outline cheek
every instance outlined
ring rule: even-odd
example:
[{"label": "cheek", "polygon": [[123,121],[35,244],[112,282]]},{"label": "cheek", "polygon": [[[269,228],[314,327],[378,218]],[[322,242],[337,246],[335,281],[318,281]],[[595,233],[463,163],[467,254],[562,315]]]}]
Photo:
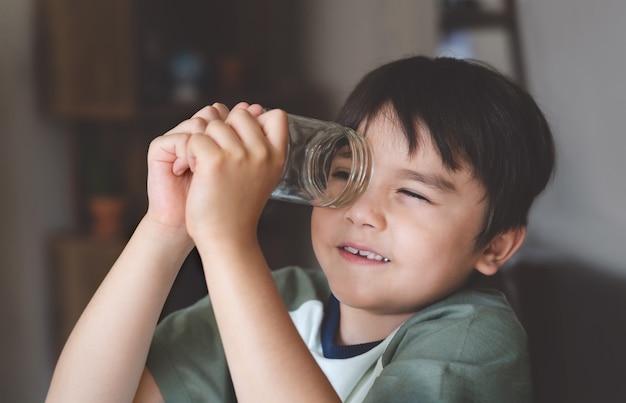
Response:
[{"label": "cheek", "polygon": [[314,208],[311,217],[311,239],[313,250],[320,264],[329,263],[328,260],[332,258],[332,253],[342,230],[341,222],[343,222],[343,214],[340,209],[328,208]]},{"label": "cheek", "polygon": [[459,264],[459,259],[464,260],[474,248],[474,226],[466,226],[458,222],[448,221],[443,217],[422,217],[413,220],[405,218],[395,221],[393,243],[396,251],[402,251],[401,254],[405,260],[421,267],[447,266]]},{"label": "cheek", "polygon": [[482,227],[482,218],[484,215],[483,209],[479,206],[468,206],[462,205],[456,208],[450,208],[446,213],[435,217],[430,226],[429,231],[433,238],[433,242],[451,247],[457,247],[461,249],[474,249],[475,244],[475,240]]},{"label": "cheek", "polygon": [[312,212],[311,221],[311,236],[314,249],[316,249],[319,244],[325,237],[326,233],[328,230],[328,214],[321,208],[314,207]]}]

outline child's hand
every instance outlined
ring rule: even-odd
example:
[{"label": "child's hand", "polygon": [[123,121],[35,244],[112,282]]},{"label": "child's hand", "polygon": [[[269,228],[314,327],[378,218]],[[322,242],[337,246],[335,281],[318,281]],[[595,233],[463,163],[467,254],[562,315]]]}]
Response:
[{"label": "child's hand", "polygon": [[288,134],[287,114],[279,109],[264,113],[259,105],[240,104],[231,111],[225,120],[216,119],[208,122],[203,134],[193,134],[189,136],[185,165],[192,173],[190,180],[186,208],[186,219],[187,229],[197,244],[199,240],[215,241],[226,240],[237,242],[243,239],[256,239],[256,229],[262,209],[281,175],[286,153]]},{"label": "child's hand", "polygon": [[152,141],[148,153],[148,177],[147,190],[149,202],[147,217],[158,224],[168,229],[180,230],[186,234],[185,219],[185,208],[187,193],[191,179],[187,154],[187,143],[192,133],[203,133],[209,121],[217,119],[221,120],[226,119],[229,112],[228,108],[220,103],[212,106],[207,106],[163,135]]}]

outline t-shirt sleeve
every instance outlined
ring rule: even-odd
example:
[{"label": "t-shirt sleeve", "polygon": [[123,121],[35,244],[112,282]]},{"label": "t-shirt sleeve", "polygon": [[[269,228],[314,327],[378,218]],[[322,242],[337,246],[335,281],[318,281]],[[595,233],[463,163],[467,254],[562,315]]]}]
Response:
[{"label": "t-shirt sleeve", "polygon": [[485,298],[486,303],[468,303],[461,298],[451,303],[437,305],[413,318],[399,329],[382,358],[383,368],[367,395],[366,402],[405,402],[409,401],[430,402],[531,402],[531,385],[525,332],[506,303],[493,303],[494,298]]},{"label": "t-shirt sleeve", "polygon": [[208,297],[206,297],[190,307],[170,315],[161,322],[157,328],[150,349],[147,364],[166,402],[205,402],[209,401],[222,402],[236,401],[235,395],[214,316]]}]

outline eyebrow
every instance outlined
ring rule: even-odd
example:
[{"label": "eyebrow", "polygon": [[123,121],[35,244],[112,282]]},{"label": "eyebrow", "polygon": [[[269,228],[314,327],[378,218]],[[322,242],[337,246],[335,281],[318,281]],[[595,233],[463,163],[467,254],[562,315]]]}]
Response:
[{"label": "eyebrow", "polygon": [[344,145],[339,148],[336,154],[336,156],[343,158],[352,158],[352,152],[351,148],[347,145]]},{"label": "eyebrow", "polygon": [[445,192],[457,192],[456,186],[450,181],[440,175],[436,174],[427,174],[418,172],[411,170],[401,170],[399,176],[404,179],[414,180],[422,183],[432,188]]}]

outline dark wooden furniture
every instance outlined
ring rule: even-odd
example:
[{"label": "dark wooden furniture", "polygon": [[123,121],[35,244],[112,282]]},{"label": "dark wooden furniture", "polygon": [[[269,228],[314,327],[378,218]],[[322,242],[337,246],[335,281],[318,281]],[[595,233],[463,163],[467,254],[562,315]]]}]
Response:
[{"label": "dark wooden furniture", "polygon": [[[506,0],[483,2],[479,0],[465,0],[447,1],[443,0],[441,4],[439,23],[439,31],[442,37],[453,33],[464,32],[471,36],[474,33],[489,31],[504,38],[505,45],[503,51],[508,53],[505,57],[509,59],[507,64],[510,64],[512,77],[520,84],[525,86],[526,80],[523,52],[518,21],[517,9],[515,0]],[[475,55],[480,59],[482,55]],[[488,58],[485,62],[491,62]]]},{"label": "dark wooden furniture", "polygon": [[[301,3],[288,0],[176,0],[118,0],[96,1],[72,0],[38,0],[36,4],[38,73],[41,111],[72,135],[75,229],[69,237],[53,235],[50,244],[54,290],[53,309],[58,320],[58,338],[63,341],[78,315],[112,263],[146,208],[146,151],[151,140],[193,114],[201,106],[219,101],[231,106],[241,100],[261,103],[267,107],[279,107],[294,113],[330,119],[323,100],[303,78],[299,24],[302,18]],[[268,260],[275,265],[311,262],[306,240],[308,236],[308,211],[306,207],[270,203],[263,216],[259,231]],[[113,236],[94,238],[88,206],[92,197],[103,196],[120,196],[127,201],[122,230]],[[198,256],[193,253],[185,264],[164,310],[164,314],[189,304],[206,292]]]}]

